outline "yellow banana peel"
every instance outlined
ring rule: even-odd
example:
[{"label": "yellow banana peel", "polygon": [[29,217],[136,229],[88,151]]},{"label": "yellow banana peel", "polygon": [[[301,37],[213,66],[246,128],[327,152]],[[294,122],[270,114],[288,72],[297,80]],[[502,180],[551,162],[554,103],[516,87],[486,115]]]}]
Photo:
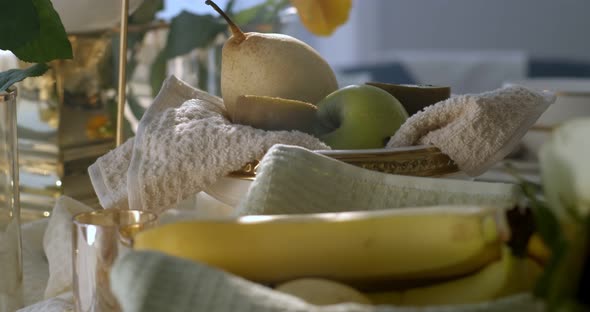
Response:
[{"label": "yellow banana peel", "polygon": [[478,207],[437,206],[362,212],[330,213],[274,216],[248,216],[239,218],[219,220],[203,220],[168,224],[141,232],[135,238],[134,248],[140,250],[153,250],[211,265],[251,280],[265,284],[274,284],[304,277],[314,277],[330,279],[365,289],[395,280],[414,280],[451,277],[467,274],[478,270],[501,256],[502,240],[508,235],[504,213],[498,209]]},{"label": "yellow banana peel", "polygon": [[548,246],[547,246],[539,235],[540,234],[535,233],[531,237],[527,246],[527,252],[528,256],[534,259],[538,262],[544,265],[548,262],[551,256],[551,251]]},{"label": "yellow banana peel", "polygon": [[344,24],[348,19],[352,4],[352,0],[291,0],[292,5],[297,9],[302,24],[312,33],[319,36],[329,36],[340,26]]},{"label": "yellow banana peel", "polygon": [[464,277],[428,286],[399,291],[383,292],[366,294],[374,304],[391,304],[407,306],[455,305],[484,302],[515,294],[531,291],[543,269],[533,260],[529,258],[519,258],[513,255],[508,247],[504,247],[501,260],[494,262],[477,272]]}]

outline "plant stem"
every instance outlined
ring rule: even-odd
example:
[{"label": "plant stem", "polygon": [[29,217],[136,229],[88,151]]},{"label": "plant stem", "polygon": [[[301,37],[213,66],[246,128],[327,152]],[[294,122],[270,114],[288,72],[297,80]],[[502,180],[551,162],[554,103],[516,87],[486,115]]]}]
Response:
[{"label": "plant stem", "polygon": [[205,3],[208,5],[212,6],[215,11],[216,11],[225,19],[229,26],[234,37],[238,44],[245,40],[246,38],[245,34],[242,31],[225,12],[211,0],[207,0]]}]

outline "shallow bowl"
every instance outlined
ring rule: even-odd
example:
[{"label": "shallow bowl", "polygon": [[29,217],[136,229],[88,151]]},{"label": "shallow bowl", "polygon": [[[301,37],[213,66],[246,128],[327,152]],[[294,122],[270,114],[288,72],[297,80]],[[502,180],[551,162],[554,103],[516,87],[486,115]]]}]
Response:
[{"label": "shallow bowl", "polygon": [[[432,146],[415,146],[406,148],[384,149],[352,150],[320,150],[315,152],[344,162],[353,165],[370,170],[392,174],[427,177],[443,176],[457,173],[459,170],[455,162],[437,148]],[[222,178],[216,183],[207,187],[206,193],[223,204],[234,208],[246,194],[252,182],[255,178],[258,162],[253,162],[245,165],[242,169]]]}]

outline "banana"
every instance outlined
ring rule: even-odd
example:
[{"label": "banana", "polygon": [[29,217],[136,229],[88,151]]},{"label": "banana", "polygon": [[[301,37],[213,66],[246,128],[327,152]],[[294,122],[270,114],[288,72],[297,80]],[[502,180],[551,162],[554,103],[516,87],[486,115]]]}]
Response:
[{"label": "banana", "polygon": [[534,233],[531,237],[528,243],[527,248],[527,252],[528,256],[534,259],[540,263],[544,265],[548,262],[551,256],[551,251],[548,246],[544,243],[543,239],[540,237],[538,233]]},{"label": "banana", "polygon": [[303,278],[284,283],[277,286],[275,290],[297,297],[309,303],[316,305],[329,305],[343,303],[350,303],[371,304],[371,301],[364,295],[355,289],[347,285],[340,283],[324,279],[312,278]]},{"label": "banana", "polygon": [[478,303],[496,299],[505,296],[531,291],[537,279],[542,272],[542,268],[533,260],[529,258],[520,258],[513,255],[508,247],[504,247],[502,258],[479,271],[468,276],[429,286],[400,291],[384,292],[367,294],[370,300],[376,304],[391,304],[407,306],[421,306]]},{"label": "banana", "polygon": [[473,206],[436,206],[372,211],[296,215],[252,216],[219,220],[201,220],[164,225],[141,232],[135,238],[134,248],[138,250],[155,250],[174,256],[199,261],[263,284],[274,284],[304,277],[324,278],[345,283],[358,288],[383,288],[388,282],[396,280],[415,280],[452,277],[473,272],[500,257],[502,241],[510,235],[503,210]]}]

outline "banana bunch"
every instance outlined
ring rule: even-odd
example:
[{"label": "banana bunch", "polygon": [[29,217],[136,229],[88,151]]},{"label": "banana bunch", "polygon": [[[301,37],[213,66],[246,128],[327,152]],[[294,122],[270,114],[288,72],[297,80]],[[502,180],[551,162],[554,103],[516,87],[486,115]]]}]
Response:
[{"label": "banana bunch", "polygon": [[[168,224],[141,232],[134,238],[134,248],[138,250],[152,250],[207,264],[248,279],[306,299],[306,294],[314,295],[325,294],[323,302],[332,302],[329,297],[334,293],[342,303],[356,291],[367,297],[368,302],[379,304],[418,305],[477,302],[531,289],[530,282],[541,269],[532,260],[516,258],[504,245],[511,233],[503,210],[476,206],[438,206],[374,211],[298,215],[252,216],[221,220],[201,220]],[[361,302],[357,293],[351,301]]]},{"label": "banana bunch", "polygon": [[537,279],[542,272],[542,267],[530,258],[521,258],[514,255],[508,247],[503,247],[502,258],[489,264],[478,272],[459,278],[422,287],[413,288],[400,291],[380,292],[368,294],[369,299],[375,304],[387,304],[417,306],[478,303],[491,300],[510,295],[531,291]]},{"label": "banana bunch", "polygon": [[477,272],[466,276],[425,286],[399,290],[363,293],[346,285],[322,279],[299,279],[282,284],[274,288],[278,291],[298,297],[307,302],[318,305],[327,305],[350,302],[365,304],[369,303],[379,305],[385,304],[400,306],[421,306],[456,305],[485,302],[507,296],[530,291],[542,272],[541,266],[529,258],[521,258],[514,256],[508,247],[503,247],[502,258],[489,264]]}]

